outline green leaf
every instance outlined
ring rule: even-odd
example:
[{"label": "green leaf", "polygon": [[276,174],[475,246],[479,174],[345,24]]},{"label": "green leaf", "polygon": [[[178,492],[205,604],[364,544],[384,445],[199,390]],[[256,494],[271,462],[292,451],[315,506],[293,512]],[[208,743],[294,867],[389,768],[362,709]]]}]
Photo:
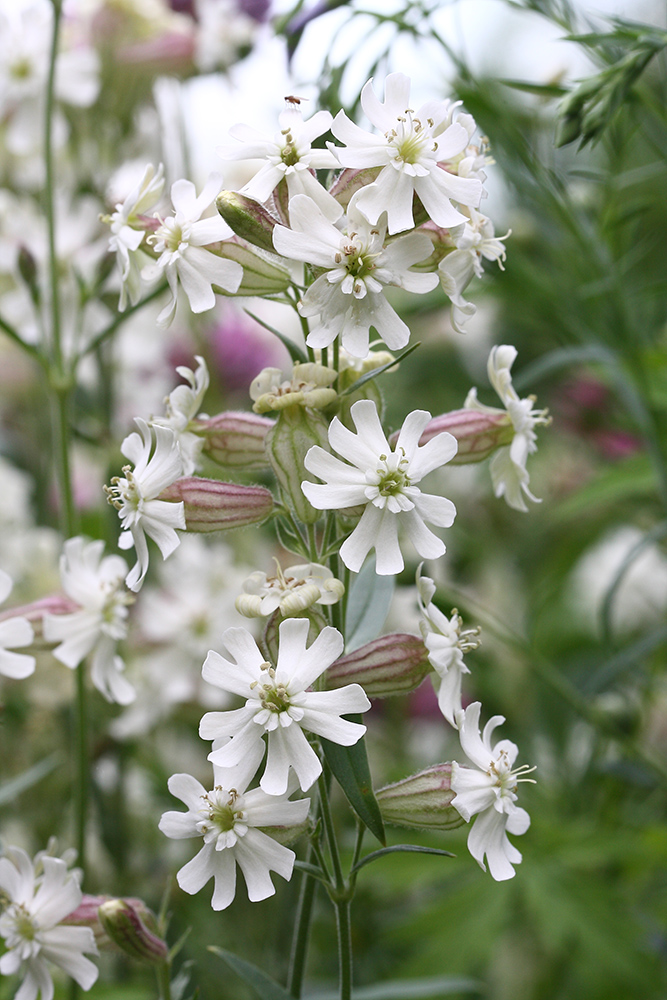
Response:
[{"label": "green leaf", "polygon": [[384,372],[398,364],[414,351],[420,346],[420,342],[416,342],[391,361],[368,372],[363,375],[339,394],[340,398],[356,391],[367,382],[375,378]]},{"label": "green leaf", "polygon": [[392,576],[377,576],[375,569],[375,559],[373,555],[366,563],[351,586],[348,600],[345,630],[346,640],[346,652],[351,652],[376,638],[379,634],[385,622],[393,596],[396,579]]},{"label": "green leaf", "polygon": [[499,79],[498,82],[510,88],[544,97],[560,97],[568,93],[568,88],[554,84],[536,84],[529,81],[514,80],[508,79]]},{"label": "green leaf", "polygon": [[[409,980],[396,980],[352,990],[352,1000],[435,1000],[443,996],[463,993],[481,995],[483,991],[483,984],[467,977],[443,976]],[[304,1000],[338,1000],[339,994],[335,992],[324,992],[320,993],[309,993]]]},{"label": "green leaf", "polygon": [[328,885],[330,884],[330,880],[325,872],[318,866],[297,860],[294,863],[294,868]]},{"label": "green leaf", "polygon": [[0,787],[0,806],[8,804],[28,789],[32,787],[53,771],[60,764],[60,754],[52,753],[15,778]]},{"label": "green leaf", "polygon": [[366,865],[378,859],[383,856],[394,853],[419,853],[436,855],[448,857],[456,857],[456,855],[444,850],[417,845],[403,845],[395,845],[372,852],[362,858],[351,870],[351,872],[356,872]]},{"label": "green leaf", "polygon": [[303,363],[307,362],[307,357],[300,347],[296,344],[288,337],[247,309],[245,309],[246,314],[279,339],[284,345],[288,351],[293,362],[298,362]]},{"label": "green leaf", "polygon": [[[334,776],[340,785],[355,812],[382,845],[386,843],[384,828],[381,812],[373,791],[364,738],[360,739],[355,745],[347,747],[321,738],[322,749],[326,760]],[[351,715],[343,717],[360,724],[362,720],[360,715]]]},{"label": "green leaf", "polygon": [[226,950],[216,946],[209,946],[208,950],[217,955],[250,986],[262,1000],[293,1000],[291,994],[283,987],[262,970],[253,964]]}]

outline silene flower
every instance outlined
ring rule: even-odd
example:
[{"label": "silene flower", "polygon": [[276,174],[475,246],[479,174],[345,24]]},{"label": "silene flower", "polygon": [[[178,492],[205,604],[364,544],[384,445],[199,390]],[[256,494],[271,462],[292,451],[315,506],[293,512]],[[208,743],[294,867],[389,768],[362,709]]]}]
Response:
[{"label": "silene flower", "polygon": [[221,174],[212,174],[200,195],[196,196],[195,186],[190,181],[181,179],[172,184],[171,197],[175,214],[160,221],[160,225],[148,239],[159,256],[156,262],[145,266],[141,276],[152,281],[164,273],[171,289],[171,299],[158,316],[158,324],[167,326],[173,318],[177,302],[177,289],[180,282],[188,298],[191,311],[196,314],[212,309],[215,304],[214,286],[230,293],[237,292],[243,276],[243,268],[238,262],[222,258],[207,247],[233,236],[233,232],[218,214],[202,219],[202,215],[213,203],[222,186]]},{"label": "silene flower", "polygon": [[457,609],[453,609],[449,619],[433,602],[435,587],[433,581],[417,572],[417,585],[421,614],[420,629],[428,654],[429,662],[435,671],[432,680],[441,713],[454,728],[458,728],[459,720],[462,709],[461,690],[462,676],[470,672],[464,661],[464,653],[476,648],[479,644],[479,628],[462,629],[462,621]]},{"label": "silene flower", "polygon": [[513,769],[518,752],[516,745],[508,740],[502,740],[491,746],[492,731],[506,720],[501,716],[494,716],[487,723],[480,737],[479,729],[480,703],[475,701],[459,717],[459,733],[461,745],[473,767],[464,766],[452,761],[451,787],[456,794],[452,804],[466,822],[477,816],[468,838],[468,849],[485,871],[484,859],[485,855],[491,875],[497,882],[511,878],[515,875],[513,865],[521,862],[523,856],[509,841],[507,834],[519,835],[526,832],[530,824],[529,814],[516,804],[517,798],[516,789],[520,781],[533,782],[526,775],[535,769],[526,765]]},{"label": "silene flower", "polygon": [[355,124],[341,110],[334,120],[331,129],[336,137],[347,144],[345,148],[336,147],[335,152],[344,167],[363,169],[376,167],[381,168],[375,181],[361,190],[357,206],[373,225],[387,211],[389,233],[394,234],[414,227],[413,198],[416,194],[431,219],[440,227],[447,228],[465,223],[466,218],[454,204],[476,207],[482,196],[482,183],[478,178],[460,176],[453,164],[469,147],[469,130],[462,124],[451,121],[452,109],[449,101],[430,101],[415,111],[410,104],[410,79],[402,73],[392,73],[385,80],[385,103],[379,101],[369,80],[362,90],[361,105],[366,116],[381,134],[368,133]]},{"label": "silene flower", "polygon": [[[528,511],[523,494],[534,502],[541,502],[529,490],[529,476],[526,466],[528,456],[537,450],[535,426],[550,424],[548,410],[534,410],[535,396],[520,399],[512,385],[511,368],[517,355],[516,349],[509,345],[497,345],[491,349],[487,365],[489,379],[504,405],[514,429],[514,437],[509,445],[498,450],[491,459],[490,469],[495,494],[498,498],[504,496],[508,505],[518,510]],[[464,408],[491,414],[503,414],[502,410],[479,403],[477,399],[477,391],[473,387],[466,398]]]},{"label": "silene flower", "polygon": [[503,271],[506,254],[504,242],[511,234],[511,230],[504,235],[496,237],[492,221],[473,209],[468,209],[469,221],[453,237],[456,248],[445,255],[438,265],[438,270],[441,286],[452,303],[451,319],[452,325],[457,332],[464,333],[463,325],[476,313],[476,306],[464,298],[463,293],[474,277],[482,278],[483,274],[482,259],[496,261]]},{"label": "silene flower", "polygon": [[116,253],[122,281],[120,298],[118,307],[121,312],[125,310],[128,298],[133,305],[139,301],[142,286],[141,269],[150,262],[150,258],[146,252],[140,250],[148,229],[153,230],[152,220],[145,219],[146,214],[156,206],[161,198],[164,186],[164,169],[161,163],[156,171],[152,164],[148,164],[140,181],[122,203],[116,204],[116,210],[107,218],[103,220],[110,222],[111,234],[109,241],[109,250]]},{"label": "silene flower", "polygon": [[188,383],[176,387],[165,400],[166,416],[151,419],[151,425],[169,427],[174,433],[181,456],[184,476],[190,476],[197,470],[199,457],[204,445],[204,438],[189,430],[192,423],[198,415],[209,383],[209,375],[206,363],[203,357],[196,355],[197,367],[194,371],[185,366],[177,366],[176,371]]},{"label": "silene flower", "polygon": [[79,536],[66,541],[60,561],[61,582],[66,596],[79,605],[79,609],[69,614],[45,614],[43,618],[43,633],[46,641],[60,643],[53,651],[54,657],[70,668],[76,668],[86,656],[92,654],[91,673],[93,684],[108,701],[126,705],[135,699],[134,689],[123,675],[124,662],[116,653],[116,644],[127,636],[128,605],[134,599],[126,592],[123,580],[127,574],[127,564],[122,557],[115,555],[104,556],[104,542],[100,540],[87,542]]},{"label": "silene flower", "polygon": [[213,650],[209,652],[201,673],[205,680],[223,690],[246,698],[245,705],[238,710],[208,713],[201,719],[200,734],[203,739],[216,741],[208,760],[222,767],[234,767],[244,762],[255,771],[266,752],[263,737],[267,733],[268,753],[260,788],[272,795],[282,795],[287,790],[289,771],[293,768],[303,791],[309,788],[323,771],[320,759],[306,738],[306,731],[345,746],[353,745],[365,734],[366,726],[340,718],[343,714],[365,712],[371,705],[359,684],[351,684],[334,691],[314,691],[309,688],[343,652],[344,638],[337,629],[326,626],[308,648],[309,619],[288,617],[279,626],[279,651],[275,667],[264,658],[251,634],[245,628],[230,628],[223,633],[222,641],[234,660],[227,659]]},{"label": "silene flower", "polygon": [[410,267],[430,256],[433,247],[430,240],[424,233],[412,233],[386,244],[387,225],[385,213],[371,225],[359,209],[362,192],[355,193],[348,207],[347,217],[338,227],[326,218],[312,201],[304,196],[296,196],[290,203],[290,228],[276,226],[273,233],[274,247],[283,256],[306,262],[323,271],[308,288],[299,305],[300,314],[305,317],[319,317],[305,340],[309,347],[325,348],[339,336],[343,348],[355,357],[365,358],[369,351],[369,330],[372,325],[391,350],[398,350],[408,343],[410,330],[385,298],[386,286],[395,286],[419,294],[431,291],[438,283],[438,275],[413,272]]},{"label": "silene flower", "polygon": [[[11,616],[11,611],[8,617],[3,617],[0,621],[0,674],[13,679],[24,679],[33,673],[35,669],[35,657],[24,653],[14,652],[18,648],[30,646],[33,641],[34,635],[32,624],[23,616]],[[10,594],[13,585],[10,576],[4,571],[0,569],[0,605],[4,602]]]},{"label": "silene flower", "polygon": [[134,463],[134,470],[128,465],[123,467],[123,477],[113,477],[110,487],[105,487],[109,502],[118,509],[122,530],[118,546],[123,549],[136,548],[137,562],[124,581],[130,590],[139,591],[147,571],[149,559],[146,534],[155,541],[165,559],[176,549],[180,540],[175,530],[185,530],[186,526],[183,502],[170,502],[157,499],[161,492],[182,476],[182,460],[174,432],[169,428],[157,426],[152,430],[142,418],[134,418],[140,433],[134,432],[125,438],[121,446],[121,453]]},{"label": "silene flower", "polygon": [[202,837],[204,842],[198,854],[177,873],[178,884],[186,893],[195,894],[213,877],[214,881],[212,908],[217,911],[228,907],[234,899],[236,888],[236,865],[241,868],[246,884],[250,901],[262,900],[276,893],[270,873],[275,872],[288,881],[292,876],[295,853],[260,828],[266,828],[297,837],[307,820],[310,804],[310,799],[289,800],[289,791],[279,795],[268,794],[260,788],[245,790],[252,775],[247,768],[230,770],[214,767],[214,788],[207,790],[193,777],[184,773],[172,775],[168,783],[169,791],[189,808],[187,812],[170,811],[163,814],[158,827],[166,836],[175,839]]},{"label": "silene flower", "polygon": [[23,981],[14,1000],[35,1000],[40,993],[42,1000],[52,1000],[55,991],[48,963],[57,966],[74,979],[82,989],[88,990],[97,979],[98,969],[84,954],[97,954],[93,932],[89,927],[63,926],[63,920],[79,906],[82,896],[78,881],[63,859],[43,855],[40,860],[41,874],[25,852],[18,848],[10,848],[0,860],[0,895],[3,899],[4,908],[0,920],[0,934],[7,950],[0,959],[0,973],[4,976],[23,975]]},{"label": "silene flower", "polygon": [[423,493],[416,484],[429,473],[445,464],[457,453],[456,439],[446,432],[437,435],[424,445],[419,447],[419,438],[432,416],[426,411],[416,410],[407,416],[392,449],[382,429],[375,403],[370,400],[357,400],[349,410],[357,432],[350,431],[335,417],[329,428],[329,441],[332,448],[347,461],[342,461],[318,446],[311,448],[304,459],[307,470],[325,481],[323,486],[304,481],[301,489],[315,509],[343,509],[365,505],[361,519],[340,549],[341,558],[349,569],[358,572],[369,552],[375,548],[377,574],[392,575],[402,571],[404,564],[398,538],[399,528],[403,529],[422,558],[438,558],[445,553],[445,543],[426,526],[426,521],[440,527],[450,527],[456,515],[454,504],[446,498]]},{"label": "silene flower", "polygon": [[236,600],[235,604],[237,611],[247,617],[269,616],[279,609],[283,617],[297,614],[314,604],[329,605],[336,603],[343,595],[345,588],[343,583],[334,577],[332,572],[326,567],[315,563],[291,566],[283,570],[276,559],[276,573],[272,577],[261,571],[253,572],[243,584],[243,592]]}]

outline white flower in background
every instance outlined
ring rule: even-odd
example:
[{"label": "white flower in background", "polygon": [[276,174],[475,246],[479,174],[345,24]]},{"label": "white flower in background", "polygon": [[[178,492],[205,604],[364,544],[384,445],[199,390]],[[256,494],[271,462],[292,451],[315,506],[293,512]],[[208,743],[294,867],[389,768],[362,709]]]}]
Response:
[{"label": "white flower in background", "polygon": [[236,609],[248,618],[272,615],[278,609],[283,617],[297,614],[316,603],[322,605],[330,605],[336,603],[343,595],[345,588],[342,582],[334,577],[332,572],[326,567],[315,563],[291,566],[283,570],[276,559],[276,574],[270,577],[262,571],[253,572],[243,584],[244,593],[236,599]]},{"label": "white flower in background", "polygon": [[365,726],[342,719],[340,715],[366,711],[371,705],[359,684],[351,684],[334,691],[312,691],[308,689],[343,652],[344,638],[336,628],[326,626],[310,646],[306,646],[309,628],[309,619],[291,618],[283,621],[279,628],[279,652],[275,668],[267,662],[249,632],[243,628],[230,628],[223,634],[222,641],[236,661],[228,660],[213,650],[209,652],[202,671],[204,679],[222,689],[247,699],[243,707],[235,711],[207,713],[201,720],[200,733],[203,739],[217,741],[209,758],[213,763],[226,768],[245,762],[255,772],[264,754],[263,734],[268,733],[268,751],[266,767],[259,786],[270,795],[281,795],[287,790],[290,767],[296,772],[302,790],[307,790],[322,772],[322,763],[305,736],[304,730],[345,746],[354,745],[366,731]]},{"label": "white flower in background", "polygon": [[[32,643],[34,636],[33,629],[29,621],[22,616],[4,618],[0,623],[0,674],[13,679],[23,679],[33,673],[35,668],[35,657],[13,651],[17,648],[28,646]],[[12,589],[12,580],[6,572],[0,569],[0,605],[6,600]]]},{"label": "white flower in background", "polygon": [[104,542],[100,540],[87,542],[80,536],[65,541],[60,561],[61,581],[65,594],[80,606],[79,610],[63,615],[44,614],[43,629],[45,641],[61,643],[53,651],[54,657],[73,670],[92,652],[91,673],[93,684],[108,701],[126,705],[135,698],[134,688],[122,674],[125,668],[122,658],[116,654],[116,644],[127,636],[128,603],[133,599],[126,592],[123,581],[127,574],[127,564],[122,557],[115,555],[104,556]]},{"label": "white flower in background", "polygon": [[201,217],[214,201],[222,186],[222,175],[212,174],[200,195],[196,196],[195,186],[189,180],[178,180],[172,185],[171,194],[175,215],[167,217],[148,240],[160,256],[157,261],[144,267],[141,277],[152,281],[164,273],[171,289],[171,300],[158,316],[158,324],[168,325],[174,317],[177,301],[177,289],[179,281],[188,297],[191,310],[196,314],[212,309],[216,303],[213,285],[231,293],[237,292],[243,276],[243,268],[238,262],[222,258],[206,247],[233,236],[233,232],[219,215],[205,218]]},{"label": "white flower in background", "polygon": [[190,423],[198,416],[209,382],[209,372],[202,356],[194,356],[198,366],[194,372],[185,366],[177,366],[176,371],[189,384],[177,386],[166,399],[166,416],[151,419],[151,425],[169,427],[174,433],[182,459],[184,476],[191,476],[197,470],[199,457],[205,440],[189,430]]},{"label": "white flower in background", "polygon": [[109,216],[111,235],[109,239],[109,250],[116,253],[122,281],[118,310],[125,311],[128,298],[133,305],[139,301],[142,288],[141,269],[151,262],[148,254],[140,249],[146,235],[147,221],[141,218],[158,204],[164,188],[164,168],[161,163],[156,171],[152,164],[148,164],[139,182],[130,192],[122,203],[116,204],[116,211]]},{"label": "white flower in background", "polygon": [[429,661],[435,672],[432,678],[433,686],[438,698],[439,709],[453,728],[458,728],[458,721],[462,709],[461,690],[462,676],[470,672],[463,659],[464,653],[476,648],[479,644],[479,628],[464,630],[457,610],[453,608],[450,619],[432,602],[436,587],[431,579],[420,575],[421,566],[417,576],[417,586],[421,611],[420,630],[429,654]]},{"label": "white flower in background", "polygon": [[456,439],[447,432],[435,436],[425,446],[419,446],[419,439],[431,416],[427,411],[418,410],[408,414],[392,450],[382,429],[375,403],[370,400],[359,400],[353,404],[350,411],[357,433],[353,433],[335,417],[329,428],[329,441],[332,448],[347,460],[348,465],[316,445],[307,452],[305,463],[307,470],[326,482],[323,486],[304,481],[302,489],[309,502],[317,509],[343,509],[365,504],[365,509],[359,522],[340,549],[341,558],[349,569],[358,572],[369,552],[376,549],[376,572],[385,576],[399,573],[404,565],[398,539],[399,526],[403,529],[422,558],[437,558],[445,553],[445,543],[426,527],[425,520],[440,527],[450,527],[456,515],[454,504],[446,498],[423,493],[415,484],[430,472],[446,463],[457,453]]},{"label": "white flower in background", "polygon": [[309,813],[310,799],[302,799],[290,802],[287,794],[268,794],[260,788],[245,791],[253,772],[214,767],[214,788],[208,792],[194,777],[184,773],[172,775],[168,783],[169,791],[189,808],[187,812],[170,811],[163,814],[158,827],[166,836],[175,839],[203,837],[204,843],[198,854],[177,873],[178,884],[186,893],[195,894],[213,877],[214,881],[212,908],[220,911],[232,903],[236,889],[236,864],[240,867],[245,880],[250,901],[259,901],[276,893],[270,873],[275,872],[288,881],[292,876],[295,853],[259,828],[294,828],[295,833],[305,822]]},{"label": "white flower in background", "polygon": [[270,140],[250,126],[239,124],[230,129],[230,135],[244,144],[241,148],[234,146],[219,147],[218,151],[224,159],[240,160],[254,158],[266,161],[255,176],[241,189],[241,193],[260,202],[266,202],[282,180],[286,181],[289,200],[299,194],[306,195],[312,199],[326,218],[334,221],[342,215],[342,207],[317,180],[314,171],[318,169],[338,169],[339,162],[330,150],[311,147],[312,141],[330,129],[333,116],[327,111],[320,111],[304,122],[300,106],[288,102],[286,107],[279,117],[280,130]]},{"label": "white flower in background", "polygon": [[182,460],[174,432],[169,428],[159,426],[152,429],[140,418],[134,418],[140,433],[134,432],[125,438],[121,446],[121,453],[133,462],[135,467],[123,466],[123,477],[113,477],[110,487],[105,487],[109,502],[118,509],[122,530],[118,546],[123,549],[136,548],[137,562],[124,580],[131,591],[139,591],[147,571],[149,559],[146,534],[155,541],[165,559],[176,549],[180,540],[175,529],[186,530],[184,504],[158,500],[160,493],[182,476]]},{"label": "white flower in background", "polygon": [[410,330],[384,297],[385,287],[392,285],[417,293],[426,293],[437,286],[437,275],[412,272],[410,267],[432,254],[432,243],[425,234],[413,233],[385,245],[386,231],[385,215],[372,226],[359,211],[362,191],[353,196],[348,208],[345,232],[333,225],[306,196],[295,196],[290,203],[290,229],[277,225],[273,233],[274,247],[283,256],[306,262],[324,270],[309,287],[299,305],[300,314],[306,317],[319,316],[319,320],[306,339],[308,346],[319,348],[327,347],[340,335],[343,348],[354,356],[364,358],[369,352],[369,328],[373,326],[391,350],[401,349],[409,342]]},{"label": "white flower in background", "polygon": [[63,926],[61,922],[80,905],[82,895],[77,879],[63,859],[42,855],[40,859],[44,874],[36,875],[35,867],[26,853],[18,848],[10,848],[0,860],[0,895],[4,897],[4,909],[0,918],[0,935],[4,940],[7,950],[0,959],[0,973],[4,976],[18,974],[24,977],[14,1000],[35,1000],[41,992],[41,1000],[53,1000],[54,989],[48,963],[56,965],[75,980],[83,990],[88,990],[97,979],[98,969],[84,954],[97,954],[93,933],[89,927]]},{"label": "white flower in background", "polygon": [[470,220],[457,235],[451,234],[457,248],[448,254],[439,262],[438,269],[441,286],[452,302],[451,323],[457,332],[464,333],[463,325],[476,311],[476,306],[463,297],[463,293],[473,278],[483,276],[482,258],[497,262],[502,270],[506,254],[504,241],[511,234],[510,230],[502,237],[495,237],[493,222],[473,209],[468,209]]},{"label": "white flower in background", "polygon": [[451,107],[449,101],[430,101],[415,111],[410,106],[410,78],[400,73],[392,73],[385,80],[385,103],[378,101],[369,80],[362,90],[361,103],[367,118],[381,131],[381,135],[369,133],[354,124],[341,110],[332,123],[332,133],[347,145],[346,149],[336,147],[335,151],[343,167],[362,168],[381,167],[375,182],[361,189],[357,206],[373,225],[385,211],[388,217],[388,231],[392,234],[413,228],[413,194],[417,195],[431,218],[440,227],[447,228],[465,223],[466,218],[454,205],[477,206],[482,196],[482,185],[480,179],[460,176],[446,167],[466,150],[469,144],[469,132],[464,125],[451,121]]},{"label": "white flower in background", "polygon": [[236,0],[195,0],[194,5],[196,16],[194,23],[195,46],[194,61],[199,71],[206,74],[228,67],[239,59],[241,49],[250,49],[257,27],[257,22],[247,15]]},{"label": "white flower in background", "polygon": [[481,736],[479,730],[480,702],[474,702],[459,717],[459,731],[461,746],[475,769],[452,762],[451,787],[457,794],[451,803],[467,823],[473,816],[477,817],[468,837],[468,849],[485,871],[484,858],[485,854],[490,872],[494,880],[501,881],[513,877],[515,873],[513,865],[521,862],[522,855],[508,840],[507,833],[518,835],[525,833],[531,823],[528,813],[516,805],[517,797],[516,790],[518,782],[534,780],[524,776],[534,770],[526,765],[512,769],[519,749],[511,741],[503,740],[491,746],[492,731],[506,720],[501,716],[493,716],[486,725]]},{"label": "white flower in background", "polygon": [[[492,457],[490,467],[495,496],[504,496],[509,506],[522,511],[528,511],[522,493],[535,502],[541,502],[529,490],[529,476],[526,466],[528,456],[537,450],[535,426],[550,424],[547,410],[534,410],[535,396],[520,399],[512,385],[511,368],[517,355],[516,348],[508,345],[497,345],[491,349],[487,365],[489,379],[504,405],[514,429],[514,436],[511,444],[498,450]],[[479,403],[477,399],[477,390],[472,388],[463,404],[465,408],[487,413],[502,414],[502,410]]]}]

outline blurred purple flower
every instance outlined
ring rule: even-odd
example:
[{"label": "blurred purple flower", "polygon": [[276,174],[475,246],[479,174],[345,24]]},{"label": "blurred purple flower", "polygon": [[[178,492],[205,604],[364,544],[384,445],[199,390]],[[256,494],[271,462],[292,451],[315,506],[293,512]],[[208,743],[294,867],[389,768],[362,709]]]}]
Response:
[{"label": "blurred purple flower", "polygon": [[289,357],[285,348],[253,320],[240,314],[234,310],[229,310],[222,314],[218,323],[208,334],[211,347],[211,361],[224,388],[229,392],[248,391],[250,384],[260,371],[268,367],[281,367],[289,363]]}]

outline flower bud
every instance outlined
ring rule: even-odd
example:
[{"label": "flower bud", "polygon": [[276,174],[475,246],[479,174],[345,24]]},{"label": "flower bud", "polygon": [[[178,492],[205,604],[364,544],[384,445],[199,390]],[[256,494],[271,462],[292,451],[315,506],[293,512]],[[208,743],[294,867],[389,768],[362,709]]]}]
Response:
[{"label": "flower bud", "polygon": [[168,487],[159,496],[159,500],[183,502],[187,531],[202,533],[255,525],[263,522],[272,514],[274,502],[271,492],[263,486],[240,485],[199,477],[183,477]]},{"label": "flower bud", "polygon": [[221,191],[216,200],[216,206],[219,213],[236,234],[253,245],[269,252],[274,253],[272,233],[277,221],[264,206],[252,199],[233,191]]},{"label": "flower bud", "polygon": [[337,377],[336,370],[314,362],[294,363],[289,379],[280,369],[271,367],[263,369],[250,385],[250,395],[254,402],[253,408],[256,413],[279,411],[292,407],[307,407],[313,409],[324,409],[336,399],[337,393],[330,385]]},{"label": "flower bud", "polygon": [[98,913],[100,922],[110,939],[126,954],[141,961],[151,964],[162,964],[168,960],[168,949],[165,941],[148,927],[146,923],[155,923],[150,912],[139,900],[110,899],[99,906]]},{"label": "flower bud", "polygon": [[408,692],[417,688],[432,669],[428,657],[428,651],[422,639],[416,635],[400,633],[383,636],[338,659],[326,670],[325,681],[327,689],[336,689],[355,682],[362,686],[369,698],[384,697]]},{"label": "flower bud", "polygon": [[[252,247],[237,237],[213,245],[218,256],[239,262],[243,268],[243,278],[234,296],[262,296],[278,294],[285,291],[291,280],[288,270],[279,265],[275,254],[269,254],[257,247]],[[232,295],[214,285],[213,289],[219,294]]]},{"label": "flower bud", "polygon": [[[458,441],[458,451],[450,461],[449,465],[459,465],[482,462],[499,448],[509,445],[514,438],[514,428],[506,411],[489,409],[484,411],[465,409],[456,410],[435,417],[427,424],[418,444],[423,445],[441,432],[450,432]],[[397,432],[389,439],[393,447],[399,437]]]},{"label": "flower bud", "polygon": [[339,174],[329,192],[339,203],[343,208],[347,207],[353,195],[363,187],[376,180],[380,168],[374,167],[360,169],[346,168]]},{"label": "flower bud", "polygon": [[[279,652],[279,628],[284,618],[278,610],[268,619],[260,641],[260,647],[263,653],[272,664],[277,663]],[[296,618],[306,618],[310,622],[307,642],[309,647],[328,624],[327,620],[321,612],[313,605],[305,611],[297,615],[289,616]]]},{"label": "flower bud", "polygon": [[203,453],[218,464],[228,468],[247,470],[256,470],[268,468],[269,463],[265,452],[265,437],[275,422],[271,419],[244,411],[228,411],[207,419],[199,419],[191,422],[190,429],[204,440]]},{"label": "flower bud", "polygon": [[451,762],[434,765],[414,775],[376,791],[375,794],[384,820],[389,823],[403,827],[436,830],[449,830],[462,825],[464,821],[455,808],[451,804],[456,794],[451,788]]},{"label": "flower bud", "polygon": [[328,450],[328,423],[319,412],[296,406],[282,410],[275,425],[268,433],[266,439],[267,455],[286,502],[304,524],[313,524],[323,515],[307,501],[300,485],[310,477],[304,466],[305,456],[311,447],[317,445]]},{"label": "flower bud", "polygon": [[301,823],[287,826],[257,827],[260,831],[266,834],[279,843],[284,846],[289,846],[296,842],[309,828],[309,819],[307,816]]}]

